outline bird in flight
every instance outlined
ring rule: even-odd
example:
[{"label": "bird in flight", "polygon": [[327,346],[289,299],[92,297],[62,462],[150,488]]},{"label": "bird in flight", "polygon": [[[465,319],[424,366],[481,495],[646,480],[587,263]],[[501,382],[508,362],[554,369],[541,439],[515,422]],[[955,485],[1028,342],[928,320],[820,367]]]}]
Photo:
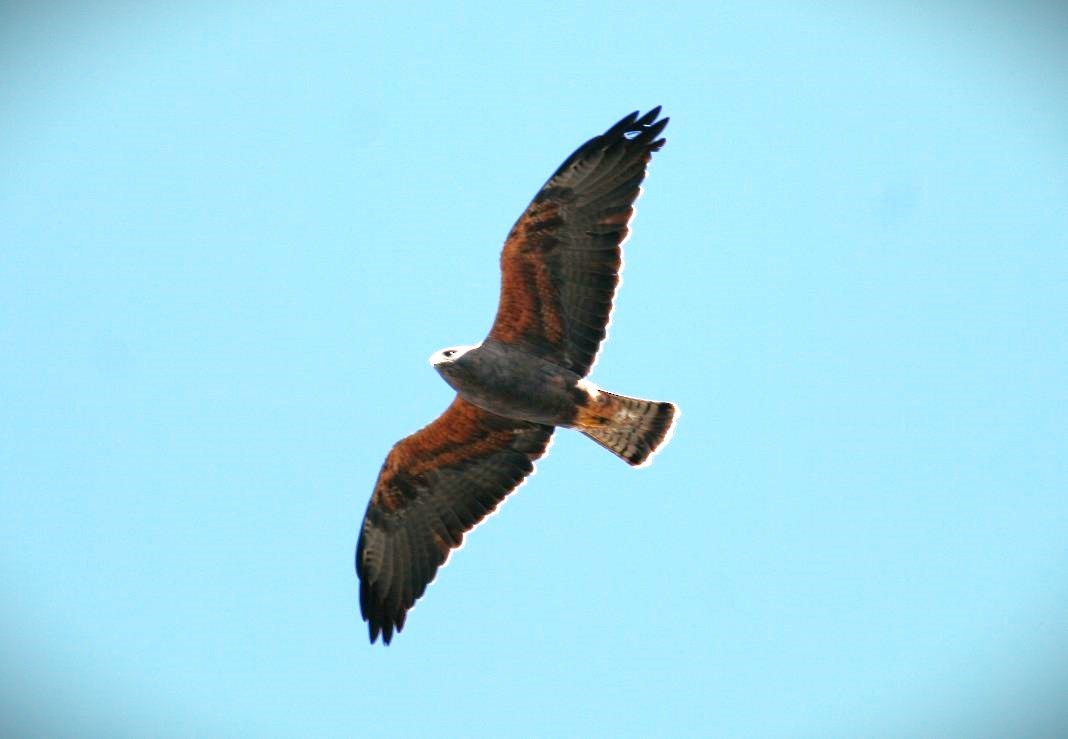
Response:
[{"label": "bird in flight", "polygon": [[498,310],[489,334],[480,345],[446,348],[431,355],[430,363],[458,395],[435,421],[394,445],[380,471],[360,530],[355,559],[361,611],[373,643],[380,635],[386,644],[403,628],[407,613],[463,538],[533,471],[533,462],[544,454],[556,427],[574,428],[631,465],[642,466],[669,436],[677,413],[674,404],[622,396],[601,390],[586,380],[606,332],[622,261],[621,249],[650,158],[666,141],[659,137],[667,123],[658,106],[642,116],[636,111],[576,149],[544,184],[507,236],[500,259],[502,281]]}]

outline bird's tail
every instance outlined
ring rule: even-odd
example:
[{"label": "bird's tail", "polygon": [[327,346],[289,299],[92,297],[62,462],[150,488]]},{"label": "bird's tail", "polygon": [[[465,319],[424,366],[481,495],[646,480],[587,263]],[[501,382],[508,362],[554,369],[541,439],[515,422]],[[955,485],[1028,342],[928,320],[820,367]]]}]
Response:
[{"label": "bird's tail", "polygon": [[676,406],[671,403],[646,400],[618,395],[591,388],[588,401],[578,409],[575,425],[578,430],[628,463],[634,466],[641,466],[649,462],[652,454],[670,438],[677,412]]}]

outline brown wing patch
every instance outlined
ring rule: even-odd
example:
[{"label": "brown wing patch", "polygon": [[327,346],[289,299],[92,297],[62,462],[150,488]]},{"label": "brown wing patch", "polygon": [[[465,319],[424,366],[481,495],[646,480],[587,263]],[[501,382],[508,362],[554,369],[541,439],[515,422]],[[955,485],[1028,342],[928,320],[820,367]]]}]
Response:
[{"label": "brown wing patch", "polygon": [[524,341],[547,344],[546,349],[558,346],[562,340],[564,328],[559,301],[546,257],[558,244],[555,234],[563,222],[559,214],[559,204],[544,200],[532,203],[510,232],[501,255],[502,285],[498,315],[490,336],[503,342],[520,343]]},{"label": "brown wing patch", "polygon": [[490,414],[457,397],[437,420],[395,445],[384,463],[364,518],[356,553],[356,568],[360,581],[360,607],[373,643],[380,634],[386,643],[402,628],[408,611],[425,590],[452,549],[461,545],[464,534],[476,525],[533,470],[533,461],[545,453],[553,428]]},{"label": "brown wing patch", "polygon": [[658,138],[669,119],[657,120],[659,107],[641,117],[635,112],[575,151],[543,186],[507,236],[501,257],[502,283],[498,312],[488,337],[521,346],[539,355],[557,361],[583,376],[588,372],[606,332],[621,263],[621,245],[626,233],[651,154],[661,148],[665,140]]},{"label": "brown wing patch", "polygon": [[372,502],[391,512],[399,509],[415,494],[416,486],[425,483],[427,473],[444,468],[461,466],[469,460],[481,458],[506,445],[511,439],[512,431],[504,428],[493,429],[486,422],[486,413],[475,406],[457,397],[448,409],[437,419],[419,432],[408,437],[397,443],[388,456],[372,494]]}]

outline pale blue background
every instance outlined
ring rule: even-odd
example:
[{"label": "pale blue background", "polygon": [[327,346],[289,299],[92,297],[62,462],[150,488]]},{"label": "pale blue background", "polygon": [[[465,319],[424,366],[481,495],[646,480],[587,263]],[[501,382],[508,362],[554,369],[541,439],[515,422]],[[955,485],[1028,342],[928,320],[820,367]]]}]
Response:
[{"label": "pale blue background", "polygon": [[[95,736],[579,736],[885,737],[1030,735],[1055,726],[1068,683],[1068,109],[1064,19],[1047,11],[972,4],[912,6],[734,3],[442,7],[329,3],[6,5],[0,13],[0,532],[3,578],[0,713],[7,731]],[[352,557],[360,517],[386,450],[446,406],[451,393],[425,363],[433,349],[481,339],[495,310],[499,243],[536,188],[573,148],[633,109],[663,104],[672,121],[640,202],[615,323],[593,380],[612,390],[678,402],[684,412],[674,440],[649,470],[633,471],[576,434],[562,432],[536,475],[440,574],[392,647],[370,646],[357,610]]]}]

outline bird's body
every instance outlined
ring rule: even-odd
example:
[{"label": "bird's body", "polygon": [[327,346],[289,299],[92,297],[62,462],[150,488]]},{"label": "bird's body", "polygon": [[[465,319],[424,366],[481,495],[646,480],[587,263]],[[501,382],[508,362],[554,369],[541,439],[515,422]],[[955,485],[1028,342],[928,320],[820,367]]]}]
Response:
[{"label": "bird's body", "polygon": [[632,465],[643,466],[669,435],[677,412],[673,404],[622,396],[600,390],[586,380],[606,331],[622,260],[620,251],[649,159],[665,142],[657,137],[667,124],[656,108],[643,116],[633,113],[574,152],[541,189],[507,237],[501,257],[502,285],[498,313],[488,336],[480,345],[449,348],[433,354],[430,362],[458,395],[438,419],[395,445],[383,465],[365,515],[356,554],[361,610],[373,641],[381,634],[386,643],[403,627],[407,612],[463,537],[533,470],[533,461],[544,454],[555,427],[575,428]]},{"label": "bird's body", "polygon": [[482,409],[502,416],[554,426],[570,426],[574,421],[579,403],[586,393],[578,386],[582,378],[574,372],[551,361],[493,339],[488,339],[484,343],[434,365],[445,381],[465,400]]}]

